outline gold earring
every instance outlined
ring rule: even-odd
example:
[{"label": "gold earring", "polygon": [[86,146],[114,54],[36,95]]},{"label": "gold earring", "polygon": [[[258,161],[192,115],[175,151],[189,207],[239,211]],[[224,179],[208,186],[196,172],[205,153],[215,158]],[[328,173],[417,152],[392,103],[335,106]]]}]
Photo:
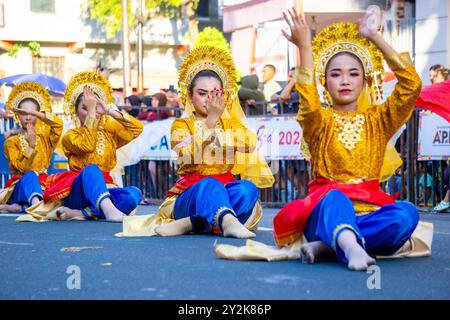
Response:
[{"label": "gold earring", "polygon": [[328,91],[324,88],[323,93],[323,98],[324,102],[327,107],[331,107],[332,105],[332,100],[330,95]]}]

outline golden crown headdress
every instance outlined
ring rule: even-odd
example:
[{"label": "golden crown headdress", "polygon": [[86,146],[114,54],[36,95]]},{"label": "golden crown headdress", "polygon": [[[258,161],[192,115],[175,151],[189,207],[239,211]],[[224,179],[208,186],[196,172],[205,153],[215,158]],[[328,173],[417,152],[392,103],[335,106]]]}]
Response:
[{"label": "golden crown headdress", "polygon": [[369,78],[370,84],[375,86],[379,99],[381,96],[381,86],[384,73],[383,58],[382,54],[372,41],[360,35],[358,24],[349,22],[338,22],[330,25],[321,30],[314,38],[312,42],[314,63],[316,75],[320,77],[321,83],[324,86],[325,70],[327,64],[334,55],[340,52],[349,52],[355,54],[361,61],[364,68],[365,76]]},{"label": "golden crown headdress", "polygon": [[226,94],[232,94],[236,89],[236,68],[233,60],[230,54],[224,50],[217,47],[205,45],[194,48],[185,58],[180,68],[178,84],[181,96],[184,100],[188,96],[189,86],[196,75],[201,71],[206,70],[210,70],[216,73],[220,78],[222,82],[223,88]]},{"label": "golden crown headdress", "polygon": [[109,105],[114,103],[113,91],[111,86],[108,80],[101,74],[97,72],[93,71],[84,71],[77,74],[72,77],[67,85],[64,96],[64,105],[65,113],[73,115],[75,114],[75,107],[76,101],[79,96],[83,91],[84,86],[87,85],[91,87],[94,93],[98,95],[100,99],[104,101]]},{"label": "golden crown headdress", "polygon": [[[12,90],[9,95],[8,100],[6,104],[7,109],[18,108],[20,104],[24,99],[31,98],[35,100],[38,104],[39,110],[41,112],[51,112],[51,99],[50,95],[44,86],[36,82],[23,82],[14,86]],[[14,120],[19,124],[19,118],[17,114],[14,114]]]}]

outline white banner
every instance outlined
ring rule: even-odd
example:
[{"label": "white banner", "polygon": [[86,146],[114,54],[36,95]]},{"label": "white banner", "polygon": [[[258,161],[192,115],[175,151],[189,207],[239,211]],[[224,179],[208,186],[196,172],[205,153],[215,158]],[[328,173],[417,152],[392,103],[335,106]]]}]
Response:
[{"label": "white banner", "polygon": [[419,114],[418,153],[418,160],[446,160],[450,158],[450,123],[443,118],[435,114],[428,111],[424,111]]},{"label": "white banner", "polygon": [[286,117],[272,117],[248,118],[249,125],[249,129],[253,131],[258,137],[258,146],[267,160],[294,159],[304,159],[300,153],[300,146],[302,139],[302,131],[300,126],[297,121],[295,116],[288,116]]},{"label": "white banner", "polygon": [[[258,137],[258,146],[262,154],[267,160],[290,159],[303,159],[300,153],[300,144],[302,140],[301,128],[296,120],[294,115],[289,117],[272,117],[248,118],[249,127]],[[122,166],[126,166],[138,163],[140,159],[161,160],[176,159],[177,155],[171,150],[170,143],[170,128],[175,118],[168,118],[170,119],[145,123],[143,131],[139,137],[117,151],[118,161]]]}]

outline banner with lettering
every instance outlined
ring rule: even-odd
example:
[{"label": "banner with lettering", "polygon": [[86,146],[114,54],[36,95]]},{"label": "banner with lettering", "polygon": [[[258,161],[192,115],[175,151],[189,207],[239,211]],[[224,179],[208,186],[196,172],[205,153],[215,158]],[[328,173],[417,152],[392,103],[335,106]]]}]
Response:
[{"label": "banner with lettering", "polygon": [[[258,137],[258,145],[262,154],[268,160],[291,159],[303,159],[300,153],[300,144],[302,140],[302,133],[301,128],[296,120],[295,116],[287,117],[268,117],[248,118],[249,129],[253,131]],[[161,160],[176,159],[178,155],[170,148],[170,128],[175,118],[168,118],[170,119],[145,123],[143,131],[139,137],[117,151],[119,163],[124,166],[131,165],[137,163],[142,159]]]},{"label": "banner with lettering", "polygon": [[450,157],[450,122],[434,113],[427,111],[419,113],[418,152],[418,160],[448,160]]}]

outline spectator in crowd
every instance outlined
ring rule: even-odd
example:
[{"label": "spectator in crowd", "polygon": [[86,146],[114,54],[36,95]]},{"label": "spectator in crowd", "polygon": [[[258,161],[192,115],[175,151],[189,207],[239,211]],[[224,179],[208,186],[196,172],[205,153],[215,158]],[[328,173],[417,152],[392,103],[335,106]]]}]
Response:
[{"label": "spectator in crowd", "polygon": [[[433,198],[431,197],[432,185],[432,180],[433,182],[432,176],[428,173],[424,174],[423,173],[419,180],[419,191],[418,198],[419,206],[431,207],[432,206]],[[425,175],[426,177],[426,187],[425,184]]]},{"label": "spectator in crowd", "polygon": [[275,107],[279,114],[282,110],[282,113],[298,113],[299,99],[300,98],[299,94],[295,89],[295,67],[292,67],[288,73],[288,78],[285,87],[280,91],[275,94],[272,98],[272,100],[278,100],[279,102]]},{"label": "spectator in crowd", "polygon": [[167,110],[167,113],[169,117],[176,116],[175,112],[177,108],[180,108],[179,96],[177,91],[172,84],[171,86],[170,84],[169,88],[166,93],[167,101],[166,106],[171,108],[175,108],[172,110]]},{"label": "spectator in crowd", "polygon": [[[167,106],[167,98],[165,94],[163,93],[157,93],[152,96],[151,101],[151,107],[154,108],[163,107]],[[148,115],[146,119],[148,121],[152,121],[165,119],[169,117],[168,112],[165,110],[158,111],[154,109],[153,109],[148,112]]]},{"label": "spectator in crowd", "polygon": [[444,67],[444,66],[440,64],[436,64],[432,66],[431,66],[429,70],[429,78],[431,83],[433,84],[440,83],[446,80],[450,79],[450,70]]},{"label": "spectator in crowd", "polygon": [[150,96],[144,95],[146,96],[142,96],[141,101],[141,110],[138,116],[138,120],[147,120],[147,116],[148,117],[150,112],[147,108],[152,107],[152,99]]},{"label": "spectator in crowd", "polygon": [[[264,96],[266,101],[271,101],[273,95],[280,91],[282,88],[275,80],[276,69],[274,65],[268,64],[263,67],[262,74]],[[277,114],[277,110],[274,108],[275,104],[270,102],[267,106],[267,112],[273,114]]]},{"label": "spectator in crowd", "polygon": [[[167,119],[170,116],[166,110],[162,110],[158,112],[155,108],[161,107],[165,107],[167,104],[167,99],[166,94],[160,92],[153,95],[152,97],[144,96],[142,100],[146,106],[150,105],[153,109],[148,111],[143,112],[140,116],[142,119],[140,120],[145,120],[151,122],[157,120]],[[148,167],[151,177],[151,184],[155,187],[156,179],[156,161],[150,159]],[[140,202],[141,205],[146,205],[151,202],[146,198]]]},{"label": "spectator in crowd", "polygon": [[444,169],[442,178],[438,186],[438,190],[444,190],[443,194],[445,194],[444,198],[434,207],[434,211],[439,212],[443,212],[450,208],[450,199],[449,180],[450,182],[449,175],[449,170],[450,168],[448,164],[447,165],[445,169]]},{"label": "spectator in crowd", "polygon": [[248,106],[248,115],[260,115],[264,114],[265,103],[261,103],[266,100],[264,93],[258,90],[259,80],[258,76],[255,74],[251,74],[253,75],[248,75],[241,78],[241,87],[238,92],[238,96],[243,109],[247,114],[246,106]]},{"label": "spectator in crowd", "polygon": [[[450,79],[450,70],[446,68],[440,64],[436,64],[431,66],[429,70],[429,76],[430,80],[433,85]],[[450,191],[446,187],[445,191],[446,190],[444,198],[434,207],[434,211],[439,212],[443,212],[450,208]],[[443,183],[445,186],[448,182],[448,166],[444,172],[444,181],[441,181],[441,185]]]},{"label": "spectator in crowd", "polygon": [[137,117],[139,114],[140,108],[139,108],[141,104],[141,100],[138,96],[134,95],[130,95],[124,99],[125,108],[124,108],[128,113],[134,117]]}]

